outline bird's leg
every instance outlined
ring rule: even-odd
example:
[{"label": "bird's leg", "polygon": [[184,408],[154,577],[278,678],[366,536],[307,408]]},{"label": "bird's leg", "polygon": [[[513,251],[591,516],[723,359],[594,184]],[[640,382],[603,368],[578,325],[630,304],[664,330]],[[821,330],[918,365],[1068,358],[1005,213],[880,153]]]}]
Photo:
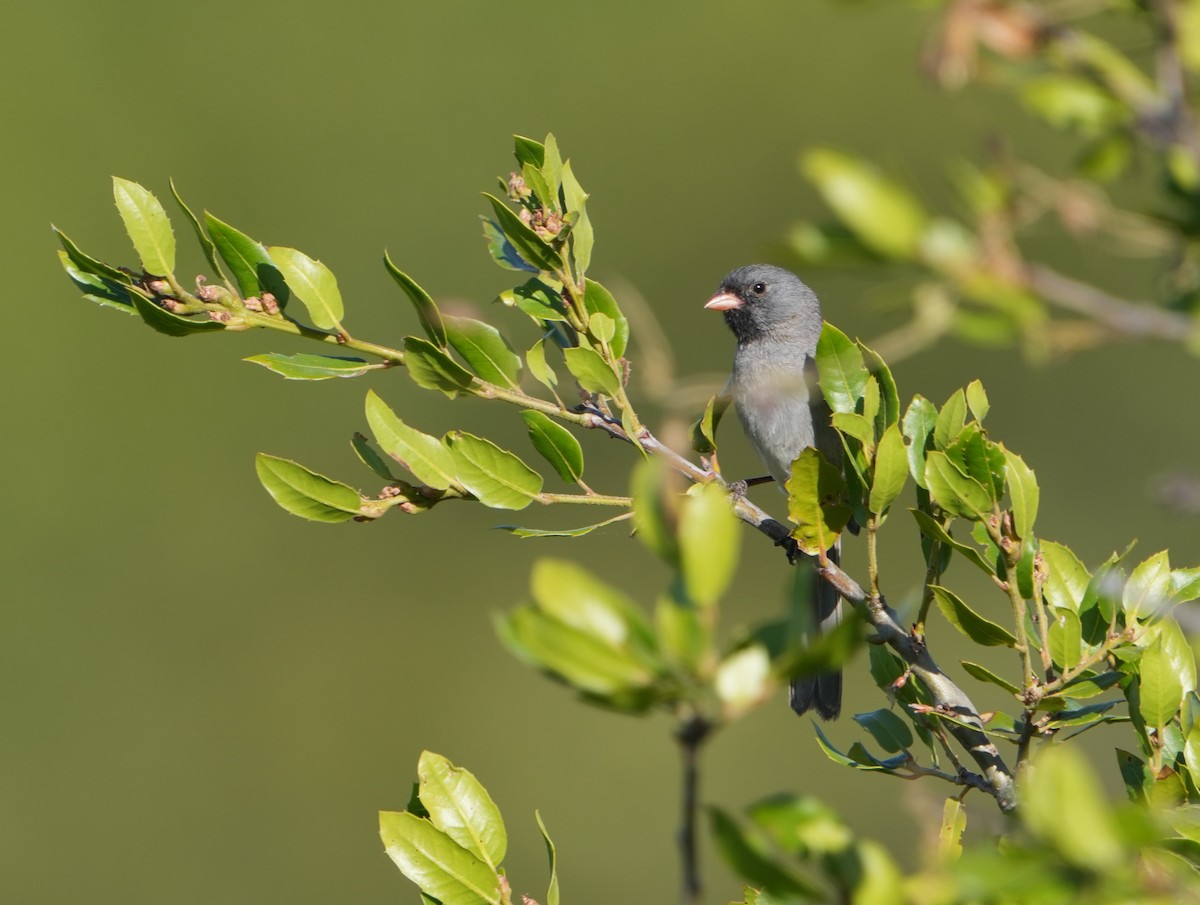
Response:
[{"label": "bird's leg", "polygon": [[728,486],[731,494],[735,500],[740,499],[744,497],[749,487],[773,482],[776,480],[771,476],[767,475],[745,479],[730,483]]}]

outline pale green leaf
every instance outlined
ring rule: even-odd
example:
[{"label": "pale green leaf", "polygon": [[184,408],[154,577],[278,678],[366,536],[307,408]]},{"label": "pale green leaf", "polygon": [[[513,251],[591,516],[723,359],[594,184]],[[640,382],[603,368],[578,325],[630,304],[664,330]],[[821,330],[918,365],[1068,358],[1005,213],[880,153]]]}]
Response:
[{"label": "pale green leaf", "polygon": [[542,412],[534,410],[525,410],[521,414],[527,426],[530,439],[535,448],[551,465],[563,480],[569,483],[576,483],[584,472],[584,462],[582,449],[578,440],[567,428],[552,420]]},{"label": "pale green leaf", "polygon": [[405,877],[417,885],[422,892],[444,905],[500,905],[499,877],[487,865],[434,826],[430,821],[409,812],[380,812],[380,833],[387,853]]},{"label": "pale green leaf", "polygon": [[446,758],[429,751],[422,751],[418,764],[419,796],[432,824],[495,871],[503,860],[507,846],[506,830],[499,810],[482,784],[468,771],[454,765]]},{"label": "pale green leaf", "polygon": [[127,233],[141,261],[143,267],[148,273],[160,276],[172,275],[175,267],[175,237],[165,210],[154,195],[138,183],[113,176],[114,199]]},{"label": "pale green leaf", "polygon": [[329,479],[306,468],[293,461],[259,453],[256,457],[256,471],[260,481],[275,501],[288,512],[313,521],[340,522],[349,520],[360,514],[362,500],[359,494],[348,485]]},{"label": "pale green leaf", "polygon": [[401,464],[421,483],[439,490],[446,490],[455,483],[455,466],[451,454],[438,439],[413,428],[401,420],[372,389],[366,396],[366,416],[368,423],[380,446],[386,453]]},{"label": "pale green leaf", "polygon": [[339,330],[344,314],[344,307],[335,276],[324,264],[295,249],[279,246],[268,247],[268,253],[289,287],[305,306],[314,325],[324,330]]},{"label": "pale green leaf", "polygon": [[678,535],[683,579],[688,597],[699,606],[712,606],[726,592],[735,573],[739,557],[741,532],[726,492],[716,484],[696,485],[684,498],[680,509]]},{"label": "pale green leaf", "polygon": [[542,489],[542,478],[511,452],[502,449],[490,441],[467,433],[455,431],[445,435],[444,442],[449,451],[454,464],[458,482],[487,507],[518,510],[527,507]]}]

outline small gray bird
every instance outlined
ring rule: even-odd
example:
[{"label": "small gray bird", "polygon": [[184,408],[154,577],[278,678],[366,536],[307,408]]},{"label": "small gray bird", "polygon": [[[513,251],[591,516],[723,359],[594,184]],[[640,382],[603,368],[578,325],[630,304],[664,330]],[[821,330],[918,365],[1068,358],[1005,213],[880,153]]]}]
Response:
[{"label": "small gray bird", "polygon": [[[832,462],[840,466],[843,456],[840,440],[830,424],[830,411],[815,386],[810,393],[810,374],[823,320],[817,295],[789,270],[758,263],[731,271],[723,280],[718,291],[704,307],[722,312],[737,341],[732,374],[728,388],[748,439],[782,490],[790,474],[792,463],[805,447],[815,446]],[[791,681],[789,703],[799,715],[813,707],[824,720],[837,717],[841,708],[842,674],[837,670]],[[840,620],[843,607],[838,593],[819,577],[812,568],[813,624],[817,631],[831,630]],[[827,554],[836,563],[839,559],[839,545]]]}]

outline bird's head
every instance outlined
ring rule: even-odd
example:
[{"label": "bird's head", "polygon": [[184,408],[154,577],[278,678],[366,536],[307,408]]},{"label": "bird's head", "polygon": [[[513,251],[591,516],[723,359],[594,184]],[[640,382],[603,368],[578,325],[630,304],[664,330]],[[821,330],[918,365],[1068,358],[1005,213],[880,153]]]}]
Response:
[{"label": "bird's head", "polygon": [[755,264],[733,270],[722,280],[718,292],[705,304],[706,308],[723,312],[727,323],[741,343],[771,336],[806,338],[811,335],[814,342],[821,329],[822,323],[819,302],[814,292],[790,271],[773,265]]}]

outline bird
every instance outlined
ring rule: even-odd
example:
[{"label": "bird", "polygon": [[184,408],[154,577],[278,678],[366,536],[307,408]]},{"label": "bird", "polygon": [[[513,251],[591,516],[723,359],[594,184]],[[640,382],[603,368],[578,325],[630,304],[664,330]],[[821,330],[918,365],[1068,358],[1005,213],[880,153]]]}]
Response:
[{"label": "bird", "polygon": [[[721,312],[737,341],[731,376],[727,389],[750,444],[784,493],[793,462],[806,447],[815,447],[840,468],[843,454],[840,439],[831,425],[831,412],[813,382],[814,358],[823,323],[818,296],[791,271],[768,264],[754,264],[731,270],[704,308]],[[835,719],[841,711],[842,675],[840,669],[792,679],[788,702],[798,715],[813,710],[824,719]],[[819,633],[829,631],[841,621],[844,606],[838,592],[816,574],[815,557],[805,557],[811,564],[812,627]],[[840,542],[826,553],[835,564],[840,560]]]}]

